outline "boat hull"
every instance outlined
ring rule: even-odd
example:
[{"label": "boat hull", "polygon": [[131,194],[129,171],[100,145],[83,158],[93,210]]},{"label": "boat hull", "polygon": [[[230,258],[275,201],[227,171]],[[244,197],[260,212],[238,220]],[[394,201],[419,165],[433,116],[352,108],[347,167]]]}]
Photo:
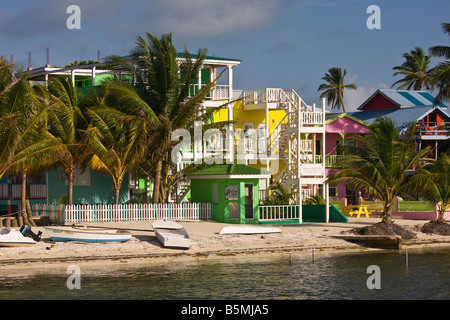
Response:
[{"label": "boat hull", "polygon": [[339,235],[333,237],[337,238],[342,239],[353,243],[362,244],[369,247],[384,249],[389,249],[402,250],[402,240],[401,236],[387,235]]},{"label": "boat hull", "polygon": [[112,229],[105,230],[91,229],[87,228],[83,229],[82,228],[64,227],[45,227],[46,230],[52,241],[58,242],[62,242],[75,241],[96,243],[111,242],[124,242],[130,240],[132,236],[129,232]]},{"label": "boat hull", "polygon": [[191,240],[189,235],[185,228],[179,224],[171,221],[156,220],[152,225],[157,239],[164,247],[172,248],[189,249]]},{"label": "boat hull", "polygon": [[219,233],[220,234],[261,234],[276,233],[280,233],[281,229],[276,228],[272,227],[254,226],[252,226],[242,225],[244,226],[238,225],[240,226],[227,226],[223,228],[222,229]]},{"label": "boat hull", "polygon": [[0,228],[0,246],[3,247],[27,247],[32,246],[37,242],[32,239],[27,237],[23,236],[21,232],[13,229],[7,228]]}]

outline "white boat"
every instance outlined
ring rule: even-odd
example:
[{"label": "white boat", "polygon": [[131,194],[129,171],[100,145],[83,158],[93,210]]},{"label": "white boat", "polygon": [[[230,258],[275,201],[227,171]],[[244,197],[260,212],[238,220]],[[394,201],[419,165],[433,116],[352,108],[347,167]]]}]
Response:
[{"label": "white boat", "polygon": [[36,241],[28,237],[23,236],[21,232],[17,230],[8,228],[0,228],[0,246],[16,247],[17,246],[30,246],[35,245]]},{"label": "white boat", "polygon": [[272,227],[257,226],[247,225],[240,225],[236,226],[227,226],[223,228],[222,229],[219,233],[220,234],[259,234],[276,233],[280,233],[281,229],[276,228]]},{"label": "white boat", "polygon": [[72,241],[91,242],[122,242],[127,241],[131,239],[132,235],[129,231],[117,229],[107,228],[100,228],[80,226],[60,226],[56,227],[45,227],[46,230],[51,239],[56,242]]},{"label": "white boat", "polygon": [[190,246],[190,242],[191,240],[189,235],[185,228],[181,225],[172,221],[158,220],[151,223],[155,233],[158,240],[164,247],[177,248],[181,248],[188,249]]}]

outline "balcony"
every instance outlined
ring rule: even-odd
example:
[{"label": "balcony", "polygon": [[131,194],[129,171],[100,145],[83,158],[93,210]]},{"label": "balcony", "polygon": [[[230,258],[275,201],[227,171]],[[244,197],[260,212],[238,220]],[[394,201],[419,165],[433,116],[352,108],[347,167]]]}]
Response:
[{"label": "balcony", "polygon": [[[325,158],[325,167],[328,168],[335,167],[335,164],[342,159],[343,159],[344,156],[342,155],[326,155]],[[321,163],[322,161],[322,155],[316,155],[316,163]]]},{"label": "balcony", "polygon": [[416,126],[416,135],[420,136],[421,140],[445,140],[450,138],[450,122],[425,122],[427,123],[422,122]]},{"label": "balcony", "polygon": [[[205,100],[208,101],[227,101],[234,100],[239,98],[242,92],[242,90],[233,90],[233,94],[230,100],[230,94],[229,85],[217,85],[212,88],[210,92],[207,96]],[[199,86],[200,85],[196,84],[191,86],[190,92],[188,97],[192,97],[199,92]],[[205,85],[200,86],[203,88]]]}]

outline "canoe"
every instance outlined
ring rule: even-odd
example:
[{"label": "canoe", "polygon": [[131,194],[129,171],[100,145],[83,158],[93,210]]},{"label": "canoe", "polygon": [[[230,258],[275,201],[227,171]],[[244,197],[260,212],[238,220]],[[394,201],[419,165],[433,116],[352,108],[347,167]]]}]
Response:
[{"label": "canoe", "polygon": [[45,227],[46,230],[51,239],[56,242],[74,241],[89,242],[122,242],[127,241],[131,239],[132,235],[129,231],[123,230],[105,228],[103,229],[91,227],[77,226],[59,226],[57,227]]},{"label": "canoe", "polygon": [[0,228],[0,246],[14,247],[23,246],[31,246],[33,245],[37,242],[31,238],[23,236],[21,232],[20,231],[8,228]]},{"label": "canoe", "polygon": [[223,228],[222,229],[219,233],[220,234],[259,234],[276,233],[280,233],[282,230],[277,228],[271,227],[255,226],[245,225],[241,225],[237,226],[227,226]]},{"label": "canoe", "polygon": [[173,221],[157,220],[152,223],[152,226],[155,232],[157,239],[164,247],[188,249],[190,246],[190,242],[191,240],[189,235],[185,228],[181,225]]},{"label": "canoe", "polygon": [[349,242],[355,243],[362,244],[368,247],[378,248],[383,249],[391,249],[402,250],[402,237],[395,235],[337,235],[332,237],[345,240]]}]

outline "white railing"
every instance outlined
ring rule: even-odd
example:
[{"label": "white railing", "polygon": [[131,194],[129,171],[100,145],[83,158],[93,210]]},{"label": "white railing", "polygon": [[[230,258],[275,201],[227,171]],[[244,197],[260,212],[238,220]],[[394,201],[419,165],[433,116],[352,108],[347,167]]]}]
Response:
[{"label": "white railing", "polygon": [[298,205],[259,205],[259,221],[268,221],[273,220],[271,221],[284,220],[292,220],[299,219],[298,214]]},{"label": "white railing", "polygon": [[[206,99],[207,100],[219,101],[224,100],[229,100],[229,86],[227,85],[215,85],[211,90],[207,96]],[[202,88],[206,85],[202,84],[200,87],[198,84],[192,84],[190,90],[189,97],[191,97],[199,92],[199,88]],[[233,91],[233,97],[235,93]],[[236,94],[240,94],[240,91],[239,93]]]},{"label": "white railing", "polygon": [[160,220],[158,219],[177,220],[210,220],[212,217],[212,207],[211,203],[186,203],[144,204],[118,204],[120,205],[104,204],[68,205],[65,208],[65,223],[82,222],[96,222],[121,221]]},{"label": "white railing", "polygon": [[432,135],[436,136],[441,135],[449,135],[450,133],[450,122],[435,122],[423,123],[423,122],[418,125],[416,130],[416,134],[421,135]]},{"label": "white railing", "polygon": [[[321,112],[300,112],[300,126],[324,125],[323,113]],[[289,123],[288,121],[289,126],[294,127],[298,126],[297,125],[297,112],[290,112],[289,115]]]},{"label": "white railing", "polygon": [[217,100],[228,100],[229,98],[229,86],[227,85],[216,85],[216,86],[212,88],[208,97],[212,100],[216,101]]}]

